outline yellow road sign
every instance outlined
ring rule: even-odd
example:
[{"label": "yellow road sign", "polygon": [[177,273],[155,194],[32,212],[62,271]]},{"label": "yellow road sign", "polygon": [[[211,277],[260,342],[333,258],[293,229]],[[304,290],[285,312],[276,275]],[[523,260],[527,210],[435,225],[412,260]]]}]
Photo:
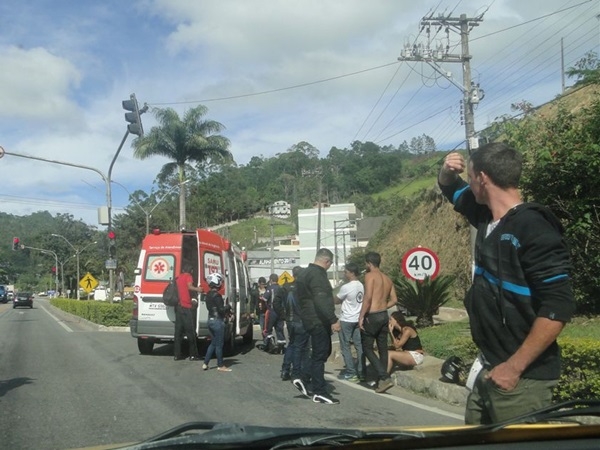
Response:
[{"label": "yellow road sign", "polygon": [[88,293],[89,293],[95,289],[98,285],[98,282],[89,272],[80,280],[79,285]]},{"label": "yellow road sign", "polygon": [[283,286],[286,284],[291,283],[294,281],[294,277],[286,271],[285,271],[279,276],[278,283],[279,285]]}]

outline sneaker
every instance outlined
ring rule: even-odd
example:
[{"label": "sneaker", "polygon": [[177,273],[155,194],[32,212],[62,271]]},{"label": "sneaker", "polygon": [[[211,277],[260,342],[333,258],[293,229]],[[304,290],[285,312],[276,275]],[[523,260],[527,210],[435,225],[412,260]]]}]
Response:
[{"label": "sneaker", "polygon": [[333,398],[326,395],[320,394],[315,394],[312,399],[314,403],[319,403],[333,405],[338,404],[341,402],[338,400]]},{"label": "sneaker", "polygon": [[292,378],[291,377],[289,373],[290,372],[281,372],[281,377],[282,381],[288,381]]},{"label": "sneaker", "polygon": [[395,385],[391,378],[386,378],[388,379],[382,380],[381,384],[377,387],[375,391],[378,393],[383,393]]},{"label": "sneaker", "polygon": [[355,373],[349,372],[343,372],[337,377],[339,380],[348,381],[353,381],[353,379],[357,379],[358,381],[358,378]]},{"label": "sneaker", "polygon": [[203,362],[202,369],[206,371],[206,369],[207,371],[209,367],[208,366],[205,362],[204,364]]},{"label": "sneaker", "polygon": [[300,379],[295,379],[291,381],[295,388],[298,389],[305,397],[310,398],[307,390],[302,380]]},{"label": "sneaker", "polygon": [[222,367],[218,367],[217,370],[221,372],[231,372],[232,370],[232,369],[225,366],[220,366]]},{"label": "sneaker", "polygon": [[198,356],[190,356],[189,359],[191,361],[201,361],[201,358]]},{"label": "sneaker", "polygon": [[359,377],[355,375],[350,375],[352,376],[346,377],[345,376],[344,380],[347,381],[355,383],[359,383],[360,382],[360,378]]},{"label": "sneaker", "polygon": [[378,381],[370,381],[366,384],[370,387],[373,388],[378,389]]}]

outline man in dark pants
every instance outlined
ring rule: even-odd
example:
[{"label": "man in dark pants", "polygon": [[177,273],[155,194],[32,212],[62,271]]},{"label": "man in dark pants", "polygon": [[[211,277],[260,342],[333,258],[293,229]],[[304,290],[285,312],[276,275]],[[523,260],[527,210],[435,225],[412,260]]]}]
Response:
[{"label": "man in dark pants", "polygon": [[186,263],[182,268],[182,272],[176,280],[179,298],[179,304],[175,307],[176,319],[175,324],[174,357],[175,361],[184,359],[182,352],[182,343],[184,334],[187,338],[189,347],[190,360],[195,361],[200,361],[195,330],[194,317],[195,310],[198,304],[196,299],[192,299],[189,291],[202,292],[201,288],[194,286],[192,274],[192,266]]},{"label": "man in dark pants", "polygon": [[[333,254],[329,249],[321,248],[316,255],[314,263],[312,263],[300,273],[296,282],[297,297],[300,307],[302,320],[304,327],[310,336],[312,345],[311,362],[312,398],[314,403],[331,404],[339,404],[339,400],[333,398],[326,392],[326,384],[324,375],[326,362],[332,351],[331,337],[332,333],[341,330],[340,323],[335,313],[332,288],[327,276],[327,270],[331,267],[333,260]],[[301,391],[303,395],[308,396],[308,392],[301,378],[296,378],[292,382],[297,389]]]},{"label": "man in dark pants", "polygon": [[[295,281],[286,288],[288,294],[282,303],[285,314],[286,323],[288,332],[289,342],[286,348],[282,364],[281,377],[284,381],[301,378],[305,383],[310,379],[310,337],[304,328],[301,317],[301,310],[297,299]],[[301,266],[295,266],[292,271],[294,279],[296,280],[302,270]]]},{"label": "man in dark pants", "polygon": [[[393,281],[379,269],[381,258],[377,252],[370,252],[365,255],[367,272],[365,276],[365,293],[359,318],[359,324],[364,354],[377,373],[377,379],[375,383],[377,393],[383,393],[394,385],[393,381],[387,371],[388,357],[388,326],[389,320],[388,309],[398,303]],[[378,358],[373,349],[373,343],[377,344],[379,356]]]}]

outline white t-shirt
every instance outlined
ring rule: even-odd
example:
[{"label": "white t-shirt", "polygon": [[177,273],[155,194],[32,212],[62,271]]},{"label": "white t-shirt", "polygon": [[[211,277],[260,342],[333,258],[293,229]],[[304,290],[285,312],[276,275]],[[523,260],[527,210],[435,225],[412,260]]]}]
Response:
[{"label": "white t-shirt", "polygon": [[346,322],[358,322],[362,305],[364,293],[364,287],[362,283],[356,279],[343,285],[337,295],[338,298],[343,301],[342,303],[340,320]]}]

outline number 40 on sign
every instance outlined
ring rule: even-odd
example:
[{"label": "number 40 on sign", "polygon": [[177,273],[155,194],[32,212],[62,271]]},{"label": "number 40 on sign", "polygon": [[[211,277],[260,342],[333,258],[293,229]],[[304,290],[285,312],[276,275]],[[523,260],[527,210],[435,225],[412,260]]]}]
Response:
[{"label": "number 40 on sign", "polygon": [[402,261],[402,269],[405,276],[414,280],[419,280],[421,281],[428,277],[432,280],[438,276],[440,265],[438,256],[430,249],[419,246],[409,250],[404,255]]}]

